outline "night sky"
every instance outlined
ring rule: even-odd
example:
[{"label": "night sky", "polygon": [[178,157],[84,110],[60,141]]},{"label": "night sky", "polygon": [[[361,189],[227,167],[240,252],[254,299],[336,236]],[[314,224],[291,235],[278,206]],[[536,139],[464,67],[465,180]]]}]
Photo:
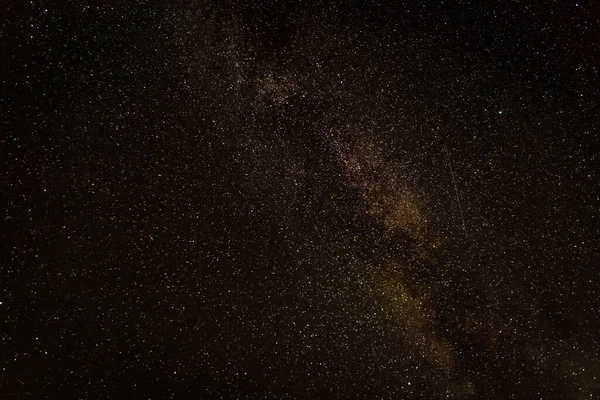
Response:
[{"label": "night sky", "polygon": [[1,4],[0,195],[0,399],[40,398],[309,399],[591,399],[600,397],[600,254],[599,250],[600,4],[592,0],[512,1],[379,2],[178,0],[149,3],[6,1]]}]

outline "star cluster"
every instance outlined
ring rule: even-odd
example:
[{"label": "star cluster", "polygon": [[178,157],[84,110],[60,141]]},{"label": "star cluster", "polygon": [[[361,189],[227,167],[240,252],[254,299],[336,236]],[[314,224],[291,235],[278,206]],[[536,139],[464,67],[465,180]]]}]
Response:
[{"label": "star cluster", "polygon": [[362,1],[314,3],[185,0],[172,2],[112,5],[88,1],[59,6],[37,1],[2,5],[2,87],[2,259],[0,263],[0,398],[215,398],[592,399],[600,394],[600,322],[597,149],[600,108],[599,8],[592,2],[555,2],[546,7],[520,2],[377,3]]}]

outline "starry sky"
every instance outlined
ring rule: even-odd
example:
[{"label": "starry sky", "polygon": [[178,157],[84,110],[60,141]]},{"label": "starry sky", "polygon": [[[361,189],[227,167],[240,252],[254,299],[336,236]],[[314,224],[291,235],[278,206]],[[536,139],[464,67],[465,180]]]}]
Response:
[{"label": "starry sky", "polygon": [[434,399],[590,399],[600,397],[600,287],[598,159],[600,117],[600,7],[596,1],[513,1],[375,2],[371,1],[319,2],[179,0],[164,2],[3,2],[1,27],[0,209],[2,213],[0,277],[0,398],[16,398]]}]

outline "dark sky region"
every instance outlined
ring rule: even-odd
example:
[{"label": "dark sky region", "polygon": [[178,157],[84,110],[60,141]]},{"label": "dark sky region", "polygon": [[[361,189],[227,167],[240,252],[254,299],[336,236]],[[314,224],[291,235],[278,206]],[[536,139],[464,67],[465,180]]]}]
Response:
[{"label": "dark sky region", "polygon": [[55,2],[39,1],[2,1],[0,158],[2,227],[0,236],[0,399],[210,399],[597,399],[600,395],[600,289],[598,160],[600,115],[600,5],[594,1],[343,1],[269,1]]}]

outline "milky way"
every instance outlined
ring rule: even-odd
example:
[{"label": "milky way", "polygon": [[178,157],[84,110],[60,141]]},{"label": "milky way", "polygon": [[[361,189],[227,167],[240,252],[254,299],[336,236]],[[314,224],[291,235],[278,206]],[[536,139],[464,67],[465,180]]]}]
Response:
[{"label": "milky way", "polygon": [[378,5],[360,1],[308,5],[261,2],[187,1],[117,6],[85,2],[60,8],[39,2],[4,6],[2,86],[3,261],[0,267],[0,398],[212,398],[589,399],[600,394],[600,332],[597,159],[600,83],[598,78],[600,9],[591,2],[553,4],[549,7],[452,1],[445,4]]}]

